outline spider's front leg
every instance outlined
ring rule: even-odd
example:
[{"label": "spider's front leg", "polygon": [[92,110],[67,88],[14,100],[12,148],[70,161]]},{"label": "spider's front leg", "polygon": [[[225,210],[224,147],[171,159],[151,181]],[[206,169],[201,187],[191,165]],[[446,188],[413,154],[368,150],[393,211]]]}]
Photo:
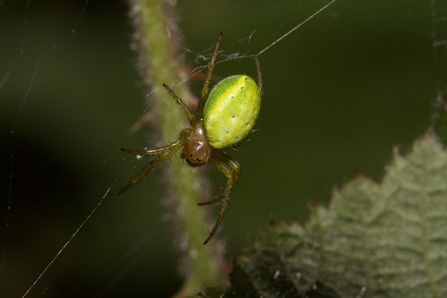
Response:
[{"label": "spider's front leg", "polygon": [[121,189],[118,195],[121,195],[131,187],[137,183],[147,174],[154,168],[160,164],[167,160],[179,149],[184,145],[184,138],[180,138],[180,139],[176,141],[169,145],[158,148],[147,150],[137,150],[122,148],[121,151],[137,155],[146,155],[150,156],[155,155],[160,155],[149,162],[149,164],[145,167],[129,181],[127,185]]},{"label": "spider's front leg", "polygon": [[227,209],[229,201],[230,195],[235,185],[239,178],[240,172],[240,167],[239,163],[223,151],[217,150],[213,150],[210,157],[209,162],[211,163],[220,171],[226,176],[228,180],[225,188],[224,193],[217,198],[206,202],[199,203],[198,205],[204,206],[205,205],[211,205],[220,202],[219,215],[215,224],[210,234],[203,244],[207,244],[214,235],[219,227],[223,219]]}]

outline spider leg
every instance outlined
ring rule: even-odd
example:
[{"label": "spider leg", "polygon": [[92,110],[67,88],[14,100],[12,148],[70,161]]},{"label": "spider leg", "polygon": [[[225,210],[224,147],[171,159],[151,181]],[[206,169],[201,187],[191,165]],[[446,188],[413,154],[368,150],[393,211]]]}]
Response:
[{"label": "spider leg", "polygon": [[257,74],[257,84],[259,88],[260,92],[260,96],[262,97],[263,93],[263,85],[262,74],[259,60],[256,56],[255,59]]},{"label": "spider leg", "polygon": [[217,198],[206,202],[199,203],[201,206],[214,204],[220,202],[219,215],[215,224],[210,234],[203,244],[207,244],[214,235],[219,227],[223,219],[227,209],[231,192],[239,178],[240,172],[240,167],[239,163],[223,151],[213,150],[209,162],[211,163],[220,171],[226,176],[228,180],[223,194]]},{"label": "spider leg", "polygon": [[212,76],[213,71],[216,63],[216,60],[222,37],[223,37],[223,33],[221,32],[216,43],[211,59],[209,63],[206,78],[203,87],[202,87],[200,99],[197,110],[197,119],[200,121],[203,117],[203,111],[208,95],[209,91],[209,87]]},{"label": "spider leg", "polygon": [[134,154],[149,155],[153,155],[160,154],[159,156],[149,162],[149,164],[145,167],[137,174],[131,179],[125,187],[121,189],[118,195],[121,195],[130,188],[137,183],[147,174],[154,168],[160,164],[164,162],[174,155],[176,151],[184,145],[184,141],[181,139],[171,144],[160,148],[148,150],[142,150],[120,149],[123,151]]},{"label": "spider leg", "polygon": [[172,146],[175,145],[176,142],[173,143],[169,145],[157,148],[146,150],[136,150],[132,149],[122,148],[120,150],[127,153],[138,155],[148,155],[148,156],[160,154],[171,150]]},{"label": "spider leg", "polygon": [[178,97],[176,93],[168,86],[165,84],[163,84],[164,87],[169,93],[176,101],[179,105],[185,112],[188,118],[191,125],[193,126],[194,124],[195,117],[193,113],[189,110],[180,97]]}]

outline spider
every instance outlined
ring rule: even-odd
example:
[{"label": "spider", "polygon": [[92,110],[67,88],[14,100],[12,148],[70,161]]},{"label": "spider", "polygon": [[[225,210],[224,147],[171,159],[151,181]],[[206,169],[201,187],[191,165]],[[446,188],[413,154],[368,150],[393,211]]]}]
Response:
[{"label": "spider", "polygon": [[119,193],[120,196],[140,180],[154,168],[172,157],[179,149],[183,147],[181,155],[191,167],[197,167],[209,162],[228,178],[224,191],[218,198],[197,204],[201,206],[220,203],[219,214],[217,220],[208,237],[203,244],[207,244],[219,228],[226,212],[231,192],[240,175],[240,164],[226,153],[223,149],[235,147],[247,137],[252,130],[257,120],[260,109],[263,86],[259,60],[255,57],[257,73],[257,83],[250,77],[246,75],[234,75],[226,78],[215,85],[209,93],[209,87],[223,33],[220,33],[208,66],[206,78],[202,89],[196,114],[192,113],[172,89],[165,84],[162,85],[176,101],[179,106],[183,109],[189,120],[191,127],[183,129],[180,134],[179,139],[168,145],[162,147],[146,150],[120,149],[125,152],[138,155],[158,156],[150,161],[148,165],[132,178],[128,183]]}]

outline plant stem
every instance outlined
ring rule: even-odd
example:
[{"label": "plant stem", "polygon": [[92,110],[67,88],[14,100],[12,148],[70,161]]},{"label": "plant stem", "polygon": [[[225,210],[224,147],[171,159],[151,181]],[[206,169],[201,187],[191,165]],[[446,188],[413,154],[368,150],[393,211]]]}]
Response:
[{"label": "plant stem", "polygon": [[[145,85],[149,87],[149,99],[154,126],[161,132],[161,139],[165,145],[179,138],[180,131],[188,126],[187,118],[174,100],[162,86],[163,83],[172,86],[179,97],[186,99],[191,98],[191,94],[186,84],[172,85],[182,81],[182,77],[186,72],[177,50],[179,37],[172,6],[174,1],[148,0],[129,0],[131,10],[130,15],[135,28],[134,41],[133,46],[137,49],[140,71]],[[168,198],[167,203],[174,214],[175,243],[180,248],[183,257],[181,269],[185,276],[185,283],[179,296],[190,295],[207,286],[216,285],[221,276],[218,266],[222,261],[222,248],[214,238],[214,244],[202,245],[210,231],[210,223],[205,222],[207,208],[197,206],[198,202],[204,200],[201,196],[201,180],[199,176],[199,171],[188,166],[186,162],[176,156],[168,163],[164,181],[167,185],[168,191]]]}]

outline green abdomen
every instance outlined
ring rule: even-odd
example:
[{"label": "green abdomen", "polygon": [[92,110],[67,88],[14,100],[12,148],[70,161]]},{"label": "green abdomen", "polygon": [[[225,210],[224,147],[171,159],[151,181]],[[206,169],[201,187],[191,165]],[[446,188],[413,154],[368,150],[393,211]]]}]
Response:
[{"label": "green abdomen", "polygon": [[261,103],[260,92],[259,88],[254,80],[248,76],[244,75],[235,75],[226,78],[218,83],[211,91],[204,109],[204,124],[207,136],[211,146],[217,149],[222,149],[239,143],[245,139],[252,130],[258,118]]}]

